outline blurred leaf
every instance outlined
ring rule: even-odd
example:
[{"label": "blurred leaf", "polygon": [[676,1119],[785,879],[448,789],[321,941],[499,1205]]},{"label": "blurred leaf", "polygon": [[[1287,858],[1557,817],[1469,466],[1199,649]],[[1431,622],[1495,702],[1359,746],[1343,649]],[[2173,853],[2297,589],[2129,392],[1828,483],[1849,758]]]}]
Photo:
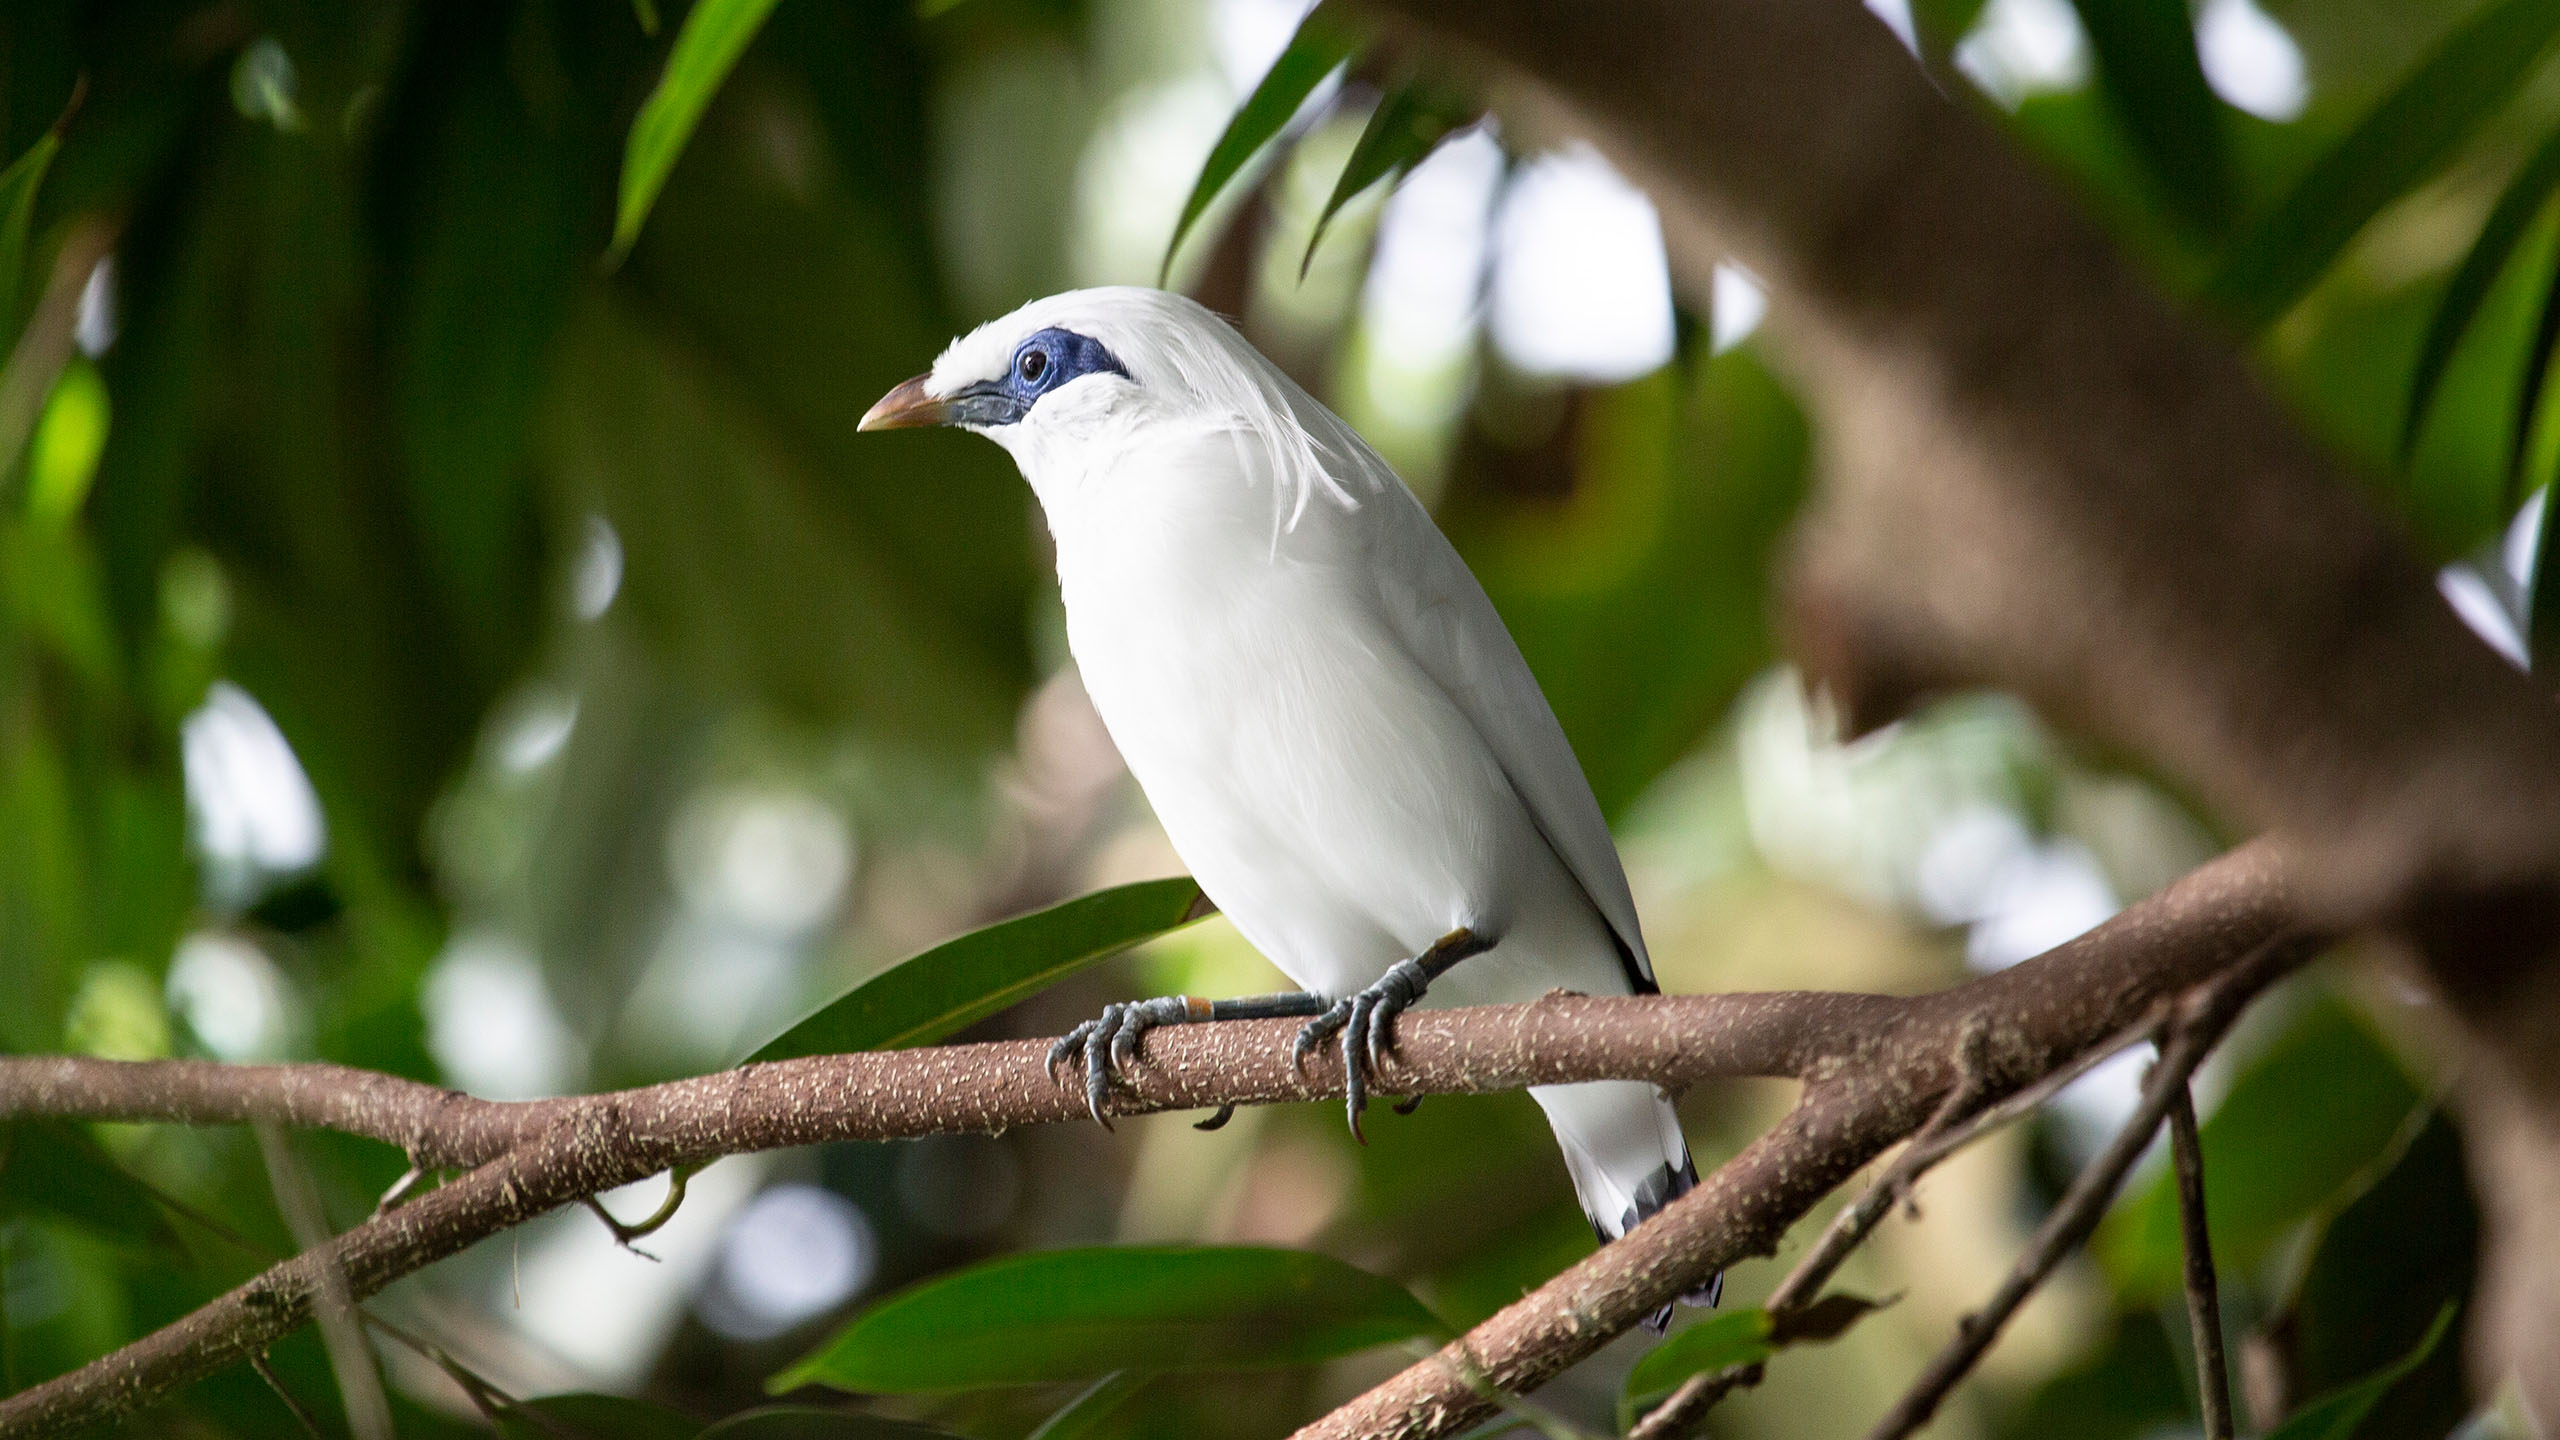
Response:
[{"label": "blurred leaf", "polygon": [[702,1432],[700,1423],[678,1412],[642,1400],[603,1393],[566,1393],[529,1399],[503,1412],[498,1427],[505,1440],[693,1440]]},{"label": "blurred leaf", "polygon": [[2208,302],[2250,330],[2285,314],[2372,217],[2432,175],[2473,132],[2517,91],[2560,26],[2560,7],[2547,0],[2493,0],[2467,18],[2313,167],[2270,211],[2234,242],[2205,291]]},{"label": "blurred leaf", "polygon": [[1311,93],[1360,49],[1360,40],[1330,13],[1311,13],[1300,25],[1290,43],[1231,118],[1203,164],[1167,243],[1159,284],[1164,283],[1189,231],[1211,204],[1264,146],[1285,128]]},{"label": "blurred leaf", "polygon": [[1622,1390],[1631,1403],[1670,1392],[1693,1375],[1766,1360],[1778,1350],[1771,1313],[1756,1307],[1720,1314],[1688,1326],[1645,1355],[1630,1371]]},{"label": "blurred leaf", "polygon": [[1083,1440],[1106,1422],[1155,1377],[1151,1373],[1135,1370],[1119,1370],[1103,1377],[1043,1421],[1025,1440]]},{"label": "blurred leaf", "polygon": [[2450,1327],[2457,1307],[2449,1304],[2439,1310],[2430,1328],[2414,1349],[2393,1364],[2350,1387],[2305,1406],[2267,1436],[2264,1440],[2349,1440],[2369,1412],[2398,1384],[2429,1357]]},{"label": "blurred leaf", "polygon": [[2560,261],[2547,280],[2533,335],[2525,355],[2525,364],[2515,401],[2515,409],[2499,509],[2500,516],[2511,515],[2522,497],[2524,476],[2555,349],[2560,343]]},{"label": "blurred leaf", "polygon": [[1996,1434],[2006,1440],[2152,1440],[2186,1431],[2193,1421],[2192,1371],[2173,1350],[2156,1312],[2116,1312],[2091,1354],[2041,1384],[2021,1404],[2002,1408]]},{"label": "blurred leaf", "polygon": [[177,1236],[147,1188],[127,1174],[79,1130],[50,1121],[19,1121],[0,1129],[0,1217],[43,1212],[131,1245],[176,1246]]},{"label": "blurred leaf", "polygon": [[2432,318],[2412,375],[2398,449],[2404,466],[2414,450],[2426,412],[2454,352],[2494,282],[2556,185],[2560,187],[2560,130],[2556,130],[2514,174],[2452,278]]},{"label": "blurred leaf", "polygon": [[1440,1334],[1440,1324],[1401,1285],[1321,1255],[1271,1249],[1122,1247],[1038,1252],[997,1259],[913,1288],[872,1308],[810,1356],[767,1382],[776,1393],[813,1383],[869,1392],[914,1393],[1080,1380],[1134,1367],[1163,1372],[1268,1368],[1306,1364],[1409,1338]]},{"label": "blurred leaf", "polygon": [[1932,68],[1942,70],[1948,65],[1953,47],[1973,28],[1988,0],[1912,0],[1911,9],[1915,33],[1923,57]]},{"label": "blurred leaf", "polygon": [[915,1423],[810,1406],[769,1406],[732,1415],[701,1431],[698,1440],[952,1440],[951,1432]]},{"label": "blurred leaf", "polygon": [[1186,925],[1206,913],[1199,885],[1187,877],[1120,885],[974,931],[900,962],[788,1028],[740,1063],[757,1063],[809,1055],[903,1048],[931,1043],[1130,946]]},{"label": "blurred leaf", "polygon": [[61,142],[58,131],[48,131],[4,170],[0,170],[0,328],[0,352],[15,344],[19,321],[19,303],[26,276],[28,242],[36,194]]},{"label": "blurred leaf", "polygon": [[[2270,1347],[2293,1395],[2320,1394],[2349,1384],[2388,1365],[2416,1345],[2439,1308],[2468,1303],[2476,1276],[2480,1224],[2460,1133],[2442,1110],[2433,1110],[2418,1124],[2394,1162],[2322,1227],[2292,1293],[2260,1327],[2257,1345]],[[2458,1334],[2394,1388],[2355,1431],[2364,1440],[2452,1432],[2469,1408],[2464,1360]]]},{"label": "blurred leaf", "polygon": [[[2382,1156],[2422,1099],[2391,1055],[2342,1001],[2323,993],[2312,1000],[2268,1050],[2251,1063],[2202,1128],[2208,1216],[2217,1261],[2242,1272],[2260,1263],[2297,1225],[2338,1200],[2360,1173]],[[2120,1202],[2101,1227],[2096,1248],[2128,1296],[2151,1298],[2172,1295],[2181,1287],[2182,1262],[2173,1181],[2164,1169],[2148,1187]]]},{"label": "blurred leaf", "polygon": [[651,208],[712,97],[761,28],[777,0],[697,0],[681,26],[661,80],[645,100],[632,126],[624,153],[611,258],[617,261],[631,249]]},{"label": "blurred leaf", "polygon": [[1420,81],[1404,84],[1387,95],[1373,112],[1313,226],[1300,270],[1302,280],[1331,220],[1348,202],[1382,179],[1390,179],[1424,160],[1450,133],[1475,119],[1474,108]]},{"label": "blurred leaf", "polygon": [[635,19],[644,35],[653,38],[659,33],[661,21],[656,0],[632,0]]},{"label": "blurred leaf", "polygon": [[1833,1293],[1791,1310],[1775,1312],[1754,1308],[1724,1313],[1685,1328],[1644,1356],[1631,1370],[1624,1385],[1622,1407],[1629,1407],[1674,1390],[1694,1375],[1763,1361],[1790,1345],[1832,1341],[1881,1305],[1877,1302],[1846,1293]]},{"label": "blurred leaf", "polygon": [[2221,105],[2207,82],[2198,56],[2194,17],[2186,0],[2072,0],[2091,42],[2109,104],[2142,154],[2168,206],[2202,229],[2219,232],[2226,220],[2231,202]]}]

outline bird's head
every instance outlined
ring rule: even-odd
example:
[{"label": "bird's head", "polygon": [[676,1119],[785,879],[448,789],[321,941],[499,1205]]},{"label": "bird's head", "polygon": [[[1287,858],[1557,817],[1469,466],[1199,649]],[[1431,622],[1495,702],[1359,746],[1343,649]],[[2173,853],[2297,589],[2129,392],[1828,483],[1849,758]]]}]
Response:
[{"label": "bird's head", "polygon": [[863,416],[860,430],[952,425],[988,436],[1009,451],[1046,504],[1072,503],[1084,477],[1111,472],[1113,460],[1135,445],[1192,443],[1217,435],[1220,448],[1235,457],[1236,494],[1275,494],[1286,518],[1303,510],[1304,497],[1321,491],[1347,500],[1339,483],[1328,477],[1322,457],[1368,453],[1345,425],[1309,397],[1214,313],[1185,297],[1153,289],[1107,287],[1067,292],[1032,302],[953,341],[928,372],[893,389]]}]

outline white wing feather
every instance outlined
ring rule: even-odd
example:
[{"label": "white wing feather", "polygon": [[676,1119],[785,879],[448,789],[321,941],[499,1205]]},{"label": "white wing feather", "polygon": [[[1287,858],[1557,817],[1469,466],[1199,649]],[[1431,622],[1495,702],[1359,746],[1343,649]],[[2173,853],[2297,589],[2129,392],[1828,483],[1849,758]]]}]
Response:
[{"label": "white wing feather", "polygon": [[1367,571],[1377,579],[1383,608],[1409,657],[1454,701],[1491,752],[1549,843],[1620,942],[1642,990],[1653,988],[1653,971],[1621,859],[1579,762],[1516,643],[1480,585],[1413,495],[1381,457],[1333,414],[1284,380],[1292,408],[1343,490],[1376,496],[1363,527],[1376,550]]}]

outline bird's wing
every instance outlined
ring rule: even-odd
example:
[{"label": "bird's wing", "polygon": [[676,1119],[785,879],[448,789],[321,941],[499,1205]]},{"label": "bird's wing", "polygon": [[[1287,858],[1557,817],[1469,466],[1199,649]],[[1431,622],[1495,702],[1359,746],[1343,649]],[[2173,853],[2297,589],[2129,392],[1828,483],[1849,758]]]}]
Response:
[{"label": "bird's wing", "polygon": [[[1370,568],[1382,589],[1383,607],[1409,656],[1448,694],[1485,742],[1541,832],[1613,932],[1634,993],[1658,992],[1620,856],[1576,756],[1512,637],[1480,585],[1408,489],[1390,475],[1372,500]],[[1384,462],[1371,452],[1364,458],[1384,470]]]}]

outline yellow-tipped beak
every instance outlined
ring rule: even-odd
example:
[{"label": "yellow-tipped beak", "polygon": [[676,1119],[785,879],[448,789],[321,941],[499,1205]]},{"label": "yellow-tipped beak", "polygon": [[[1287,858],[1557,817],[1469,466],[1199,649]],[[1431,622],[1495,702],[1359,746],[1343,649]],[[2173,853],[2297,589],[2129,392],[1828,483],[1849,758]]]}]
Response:
[{"label": "yellow-tipped beak", "polygon": [[899,385],[885,395],[864,414],[856,428],[861,431],[936,426],[949,423],[950,409],[946,402],[928,395],[925,387],[929,377],[920,375]]}]

